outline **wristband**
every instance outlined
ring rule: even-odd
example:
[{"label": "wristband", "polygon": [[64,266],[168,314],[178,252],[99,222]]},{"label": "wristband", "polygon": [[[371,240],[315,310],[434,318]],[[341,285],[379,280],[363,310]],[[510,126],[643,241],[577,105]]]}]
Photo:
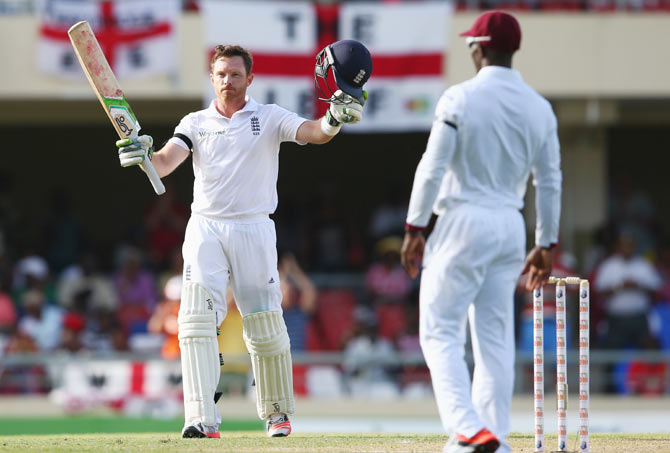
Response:
[{"label": "wristband", "polygon": [[329,136],[333,136],[337,134],[340,130],[342,125],[336,120],[332,116],[328,110],[324,116],[323,116],[320,123],[321,129],[323,133]]},{"label": "wristband", "polygon": [[405,227],[405,231],[408,232],[422,232],[426,230],[426,227],[421,227],[412,225],[408,223],[406,223]]}]

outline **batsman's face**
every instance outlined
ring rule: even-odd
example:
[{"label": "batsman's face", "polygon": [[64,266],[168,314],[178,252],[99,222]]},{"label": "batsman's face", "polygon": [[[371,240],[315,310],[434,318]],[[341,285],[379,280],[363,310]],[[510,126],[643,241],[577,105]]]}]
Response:
[{"label": "batsman's face", "polygon": [[251,83],[253,79],[253,74],[247,74],[243,58],[239,56],[224,57],[217,60],[213,67],[211,75],[211,81],[218,98],[226,101],[245,97],[247,88]]}]

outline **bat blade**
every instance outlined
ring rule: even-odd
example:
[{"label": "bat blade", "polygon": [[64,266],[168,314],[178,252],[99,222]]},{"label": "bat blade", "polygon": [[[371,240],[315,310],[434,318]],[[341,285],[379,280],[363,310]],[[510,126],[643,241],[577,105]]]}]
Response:
[{"label": "bat blade", "polygon": [[[127,100],[88,22],[82,21],[73,25],[68,32],[74,51],[89,82],[120,138],[134,138],[138,136],[140,129],[140,125]],[[153,186],[156,193],[160,195],[166,191],[150,160],[146,160],[141,165]]]}]

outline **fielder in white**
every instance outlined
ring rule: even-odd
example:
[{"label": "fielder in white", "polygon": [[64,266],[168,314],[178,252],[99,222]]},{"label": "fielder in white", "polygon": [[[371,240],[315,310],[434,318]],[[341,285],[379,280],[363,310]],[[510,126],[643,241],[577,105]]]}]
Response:
[{"label": "fielder in white", "polygon": [[[537,288],[548,280],[552,265],[552,246],[557,243],[561,200],[561,176],[557,122],[549,103],[524,82],[519,72],[510,68],[513,54],[520,46],[521,30],[514,16],[500,12],[487,12],[478,18],[471,29],[461,35],[466,37],[477,73],[476,77],[446,90],[437,105],[435,118],[425,152],[417,168],[408,211],[406,232],[401,254],[403,265],[413,279],[418,275],[421,259],[423,268],[420,292],[420,339],[423,352],[430,370],[442,424],[449,436],[444,452],[508,452],[509,412],[513,389],[514,347],[513,293],[520,274],[529,272],[528,289]],[[523,262],[526,249],[525,227],[521,212],[528,179],[532,173],[536,190],[537,218],[534,247]],[[472,384],[464,357],[468,318],[475,364]],[[426,243],[423,233],[433,211],[440,217]]]},{"label": "fielder in white", "polygon": [[[220,416],[215,405],[215,394],[219,380],[220,360],[216,336],[218,327],[226,315],[226,290],[230,283],[239,310],[243,317],[244,339],[251,358],[256,387],[258,416],[267,422],[267,434],[272,437],[288,436],[292,430],[288,416],[294,412],[294,404],[290,342],[282,316],[280,283],[277,267],[276,236],[274,224],[268,215],[275,211],[278,202],[276,188],[280,144],[287,141],[320,144],[330,141],[344,123],[353,124],[362,118],[362,86],[369,76],[371,62],[369,53],[361,43],[340,41],[329,46],[327,53],[336,75],[338,85],[346,93],[334,92],[342,102],[331,102],[328,113],[320,120],[309,121],[276,105],[261,105],[245,94],[253,79],[251,53],[239,46],[217,46],[211,62],[211,82],[217,96],[208,108],[185,116],[176,128],[174,135],[160,151],[152,153],[152,137],[146,136],[117,142],[122,167],[137,165],[150,157],[160,177],[168,175],[192,154],[195,177],[191,218],[187,226],[183,248],[184,263],[183,286],[178,322],[183,378],[185,417],[183,437],[219,437]],[[353,54],[370,67],[354,67],[358,62],[348,59]],[[351,80],[346,74],[362,72],[368,76]]]}]

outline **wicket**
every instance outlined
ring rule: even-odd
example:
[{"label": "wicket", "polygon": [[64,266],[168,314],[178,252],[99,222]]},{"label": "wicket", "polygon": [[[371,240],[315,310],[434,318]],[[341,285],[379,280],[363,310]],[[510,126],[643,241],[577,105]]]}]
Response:
[{"label": "wicket", "polygon": [[[566,317],[566,285],[579,285],[579,447],[578,452],[589,452],[589,315],[590,293],[588,280],[577,277],[555,277],[551,276],[547,284],[556,284],[556,383],[558,434],[558,452],[567,452],[567,405],[568,395],[567,372]],[[533,314],[533,354],[535,443],[535,452],[545,452],[544,425],[544,337],[543,288],[534,291]]]}]

